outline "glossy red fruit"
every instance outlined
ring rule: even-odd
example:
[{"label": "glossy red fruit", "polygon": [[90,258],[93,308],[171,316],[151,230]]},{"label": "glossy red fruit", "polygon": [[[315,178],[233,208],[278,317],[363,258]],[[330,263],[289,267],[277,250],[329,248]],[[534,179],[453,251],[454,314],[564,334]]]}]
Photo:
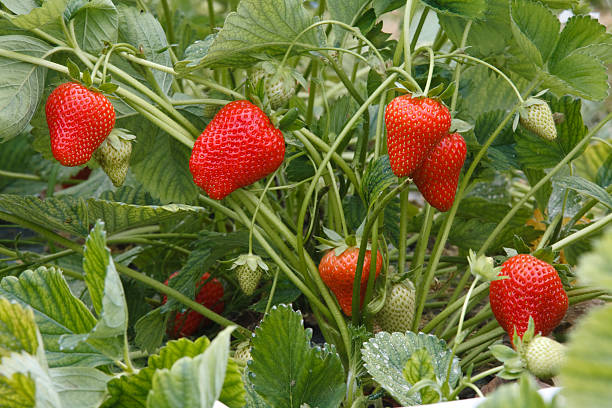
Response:
[{"label": "glossy red fruit", "polygon": [[[352,316],[352,305],[353,283],[357,266],[359,248],[355,247],[350,247],[337,256],[335,250],[331,250],[324,255],[319,265],[319,272],[323,281],[329,289],[333,292],[337,299],[343,312],[348,316]],[[369,275],[371,258],[371,251],[367,249],[364,262],[361,279],[361,303],[362,305]],[[378,250],[376,262],[376,277],[379,275],[383,262],[381,253]]]},{"label": "glossy red fruit", "polygon": [[195,143],[190,160],[189,166],[195,183],[207,192],[211,198],[220,200],[235,190],[251,184],[275,171],[281,164],[284,158],[285,148],[284,139],[280,130],[276,129],[262,110],[246,100],[232,102],[223,107],[214,117]]},{"label": "glossy red fruit", "polygon": [[534,320],[536,334],[540,333],[544,336],[548,335],[561,321],[568,309],[568,299],[556,270],[551,265],[528,254],[519,254],[509,259],[503,263],[499,276],[505,276],[509,278],[492,281],[490,285],[490,293],[489,297],[492,310],[501,327],[503,327],[512,339],[515,328],[521,338],[527,329],[530,315]]},{"label": "glossy red fruit", "polygon": [[454,202],[459,176],[467,153],[466,144],[463,138],[457,133],[453,133],[442,138],[438,144],[433,148],[422,164],[413,174],[413,180],[427,202],[440,211],[448,211]]},{"label": "glossy red fruit", "polygon": [[103,94],[88,89],[78,83],[70,82],[58,86],[48,97],[45,108],[47,122],[49,129],[53,156],[64,166],[76,166],[85,164],[89,161],[93,153],[111,132],[115,123],[115,112],[111,103]]},{"label": "glossy red fruit", "polygon": [[[220,281],[215,278],[210,279],[210,275],[207,271],[202,276],[196,290],[196,294],[195,301],[217,313],[222,313],[224,309],[224,302],[222,301],[224,290]],[[174,316],[174,320],[169,322],[167,330],[169,337],[176,338],[190,336],[196,333],[198,329],[210,323],[210,320],[197,312],[192,310],[188,310],[184,312],[177,312]],[[167,285],[169,280],[180,272],[176,271],[163,283]],[[168,297],[164,296],[162,304],[166,303]]]},{"label": "glossy red fruit", "polygon": [[411,176],[426,158],[430,150],[448,133],[451,123],[450,111],[439,101],[428,98],[415,98],[407,94],[396,97],[387,105],[385,113],[385,122],[387,130],[387,143],[391,168],[394,174],[399,177]]}]

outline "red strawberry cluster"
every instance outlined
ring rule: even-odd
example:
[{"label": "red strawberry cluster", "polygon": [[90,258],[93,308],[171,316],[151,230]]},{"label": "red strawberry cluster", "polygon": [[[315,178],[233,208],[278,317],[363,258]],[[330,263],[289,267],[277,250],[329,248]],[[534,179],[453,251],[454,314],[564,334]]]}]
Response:
[{"label": "red strawberry cluster", "polygon": [[449,134],[451,119],[449,110],[437,100],[423,97],[415,98],[407,94],[396,97],[386,106],[385,121],[387,129],[387,142],[391,168],[397,177],[412,177],[427,202],[441,211],[448,211],[453,204],[457,187],[459,175],[467,153],[465,141],[458,133]]},{"label": "red strawberry cluster", "polygon": [[512,339],[515,329],[520,337],[524,334],[528,327],[529,317],[533,317],[536,333],[546,336],[560,323],[568,308],[568,297],[563,288],[560,278],[553,266],[528,254],[520,254],[512,257],[503,263],[499,276],[503,276],[507,278],[492,281],[490,285],[490,293],[489,297],[492,311],[500,325]]},{"label": "red strawberry cluster", "polygon": [[[224,292],[221,282],[215,278],[210,279],[210,275],[207,271],[202,276],[196,288],[196,294],[195,301],[218,314],[224,311],[224,303],[222,299]],[[178,312],[174,315],[174,319],[169,323],[167,331],[169,337],[176,338],[190,336],[196,333],[198,329],[210,323],[211,321],[192,309],[184,312]],[[176,271],[163,283],[168,285],[169,280],[180,272]],[[166,304],[167,296],[164,296],[162,304]]]},{"label": "red strawberry cluster", "polygon": [[189,165],[195,183],[207,192],[212,199],[220,200],[235,190],[253,183],[275,171],[283,162],[285,151],[284,139],[281,131],[276,128],[262,110],[247,100],[239,100],[227,104],[216,114],[195,143],[190,160]]}]

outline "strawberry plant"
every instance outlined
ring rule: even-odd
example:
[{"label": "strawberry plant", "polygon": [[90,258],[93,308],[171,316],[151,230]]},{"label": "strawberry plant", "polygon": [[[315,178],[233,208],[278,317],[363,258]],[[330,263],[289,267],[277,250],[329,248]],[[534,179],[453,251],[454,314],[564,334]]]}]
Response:
[{"label": "strawberry plant", "polygon": [[576,310],[610,301],[609,245],[612,219],[612,163],[608,68],[612,61],[612,40],[600,2],[569,0],[406,0],[207,0],[0,0],[0,406],[211,407],[218,401],[229,407],[325,407],[412,406],[482,395],[481,388],[497,376],[519,382],[500,388],[486,404],[545,405],[536,391],[532,375],[565,388],[559,406],[603,406],[611,399],[609,310],[607,306],[576,319]]}]

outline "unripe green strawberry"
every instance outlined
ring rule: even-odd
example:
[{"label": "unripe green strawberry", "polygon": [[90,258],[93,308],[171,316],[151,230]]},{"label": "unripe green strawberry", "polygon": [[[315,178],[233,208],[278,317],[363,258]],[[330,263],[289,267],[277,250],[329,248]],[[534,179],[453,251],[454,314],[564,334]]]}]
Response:
[{"label": "unripe green strawberry", "polygon": [[248,341],[244,341],[238,345],[234,355],[234,359],[238,361],[246,362],[252,359],[250,351],[251,347],[250,346],[250,342]]},{"label": "unripe green strawberry", "polygon": [[248,296],[252,295],[255,291],[261,278],[263,271],[267,271],[268,267],[259,256],[251,254],[246,254],[238,257],[233,264],[231,269],[236,269],[237,279],[240,287],[244,293]]},{"label": "unripe green strawberry", "polygon": [[565,346],[549,338],[538,336],[531,340],[527,345],[524,355],[526,361],[527,369],[534,375],[542,379],[547,379],[557,375],[560,371],[561,365],[563,364],[565,356]]},{"label": "unripe green strawberry", "polygon": [[265,61],[259,68],[255,70],[251,78],[252,84],[256,87],[259,81],[264,81],[263,85],[270,104],[271,108],[275,110],[285,106],[295,94],[297,83],[296,79],[291,68],[286,66],[281,67],[279,63],[272,61]]},{"label": "unripe green strawberry", "polygon": [[413,322],[415,310],[415,290],[414,286],[410,280],[405,281],[393,284],[387,294],[387,298],[383,307],[377,315],[376,320],[382,330],[388,332],[404,332],[410,330]]},{"label": "unripe green strawberry", "polygon": [[547,140],[554,140],[557,136],[557,132],[552,112],[548,104],[544,101],[530,97],[526,102],[520,113],[520,123],[527,129],[539,136]]},{"label": "unripe green strawberry", "polygon": [[121,129],[114,129],[98,149],[94,152],[93,156],[98,162],[102,168],[116,187],[123,185],[128,171],[130,158],[132,149],[132,141],[136,137]]}]

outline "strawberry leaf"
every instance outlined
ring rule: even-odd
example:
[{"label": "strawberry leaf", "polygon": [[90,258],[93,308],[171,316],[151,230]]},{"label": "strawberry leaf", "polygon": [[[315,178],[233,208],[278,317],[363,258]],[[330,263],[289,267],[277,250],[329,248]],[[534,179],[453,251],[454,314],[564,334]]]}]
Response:
[{"label": "strawberry leaf", "polygon": [[397,332],[392,334],[385,332],[380,332],[363,345],[362,353],[365,367],[372,377],[400,403],[409,406],[421,404],[421,394],[415,394],[412,387],[416,384],[407,380],[403,374],[406,365],[411,359],[414,353],[420,350],[425,350],[419,360],[423,360],[426,352],[433,367],[434,380],[440,387],[446,382],[449,364],[451,368],[448,383],[453,388],[462,374],[459,365],[459,361],[448,348],[444,340],[439,339],[435,336],[422,333],[416,334],[412,332],[401,333]]},{"label": "strawberry leaf", "polygon": [[[1,80],[0,95],[0,130],[0,142],[10,139],[20,134],[29,123],[37,109],[42,97],[44,88],[44,79],[47,71],[44,67],[0,57],[0,76]],[[0,36],[3,49],[17,52],[31,56],[40,58],[51,49],[49,45],[35,38],[21,35]]]},{"label": "strawberry leaf", "polygon": [[[187,71],[204,67],[210,68],[227,66],[240,67],[249,67],[260,60],[256,54],[265,52],[267,56],[276,57],[283,57],[291,43],[296,42],[290,55],[299,55],[320,47],[324,41],[324,33],[321,27],[310,30],[297,39],[297,35],[311,25],[314,21],[302,4],[301,0],[243,0],[238,4],[237,11],[229,14],[222,28],[214,38],[208,49],[201,47],[207,53],[195,64],[180,66]],[[268,27],[274,27],[273,31]]]},{"label": "strawberry leaf", "polygon": [[87,366],[97,366],[103,364],[107,364],[111,361],[102,354],[104,341],[92,340],[71,350],[60,347],[58,340],[61,334],[87,333],[94,327],[96,320],[83,303],[72,294],[60,271],[52,268],[41,267],[34,271],[29,270],[22,273],[19,278],[11,277],[4,278],[0,284],[0,295],[24,305],[29,305],[35,312],[35,319],[42,336],[46,352],[47,361],[51,367],[74,365]]},{"label": "strawberry leaf", "polygon": [[595,242],[593,250],[580,258],[577,273],[581,281],[592,284],[593,286],[605,288],[607,291],[612,292],[612,251],[610,251],[612,240],[612,229],[608,229],[599,240]]},{"label": "strawberry leaf", "polygon": [[289,306],[281,305],[273,307],[256,331],[252,341],[251,354],[254,360],[249,364],[250,378],[255,392],[261,396],[270,406],[298,408],[306,404],[313,407],[327,408],[338,407],[343,399],[345,390],[344,373],[340,359],[333,346],[311,347],[310,343],[312,331],[304,329],[301,312],[294,312]]},{"label": "strawberry leaf", "polygon": [[486,9],[487,5],[485,0],[460,1],[452,0],[423,0],[424,3],[439,13],[447,15],[459,16],[468,19],[478,19],[483,17]]},{"label": "strawberry leaf", "polygon": [[513,0],[510,7],[511,19],[511,26],[514,37],[520,48],[524,54],[530,61],[542,68],[554,49],[557,40],[560,27],[560,22],[545,6],[538,2],[530,0]]},{"label": "strawberry leaf", "polygon": [[378,198],[382,192],[396,182],[397,178],[393,173],[391,169],[388,154],[380,157],[370,164],[367,169],[362,181],[362,190],[368,206],[371,206]]},{"label": "strawberry leaf", "polygon": [[42,341],[35,322],[33,311],[30,307],[25,308],[18,303],[12,303],[6,298],[0,298],[0,357],[9,356],[11,353],[24,351],[29,354],[36,356],[42,363],[46,364],[42,347]]},{"label": "strawberry leaf", "polygon": [[57,20],[62,16],[66,7],[67,0],[48,0],[42,3],[42,6],[34,8],[26,14],[23,14],[11,19],[11,23],[21,28],[28,29],[32,29],[40,27]]},{"label": "strawberry leaf", "polygon": [[76,39],[80,47],[86,51],[94,53],[99,53],[104,47],[105,43],[116,43],[118,36],[118,14],[116,8],[111,0],[69,0],[64,15],[66,21],[73,20]]},{"label": "strawberry leaf", "polygon": [[596,184],[578,176],[567,176],[553,179],[553,183],[562,188],[567,188],[588,196],[597,200],[604,205],[612,209],[612,196],[604,189]]}]

